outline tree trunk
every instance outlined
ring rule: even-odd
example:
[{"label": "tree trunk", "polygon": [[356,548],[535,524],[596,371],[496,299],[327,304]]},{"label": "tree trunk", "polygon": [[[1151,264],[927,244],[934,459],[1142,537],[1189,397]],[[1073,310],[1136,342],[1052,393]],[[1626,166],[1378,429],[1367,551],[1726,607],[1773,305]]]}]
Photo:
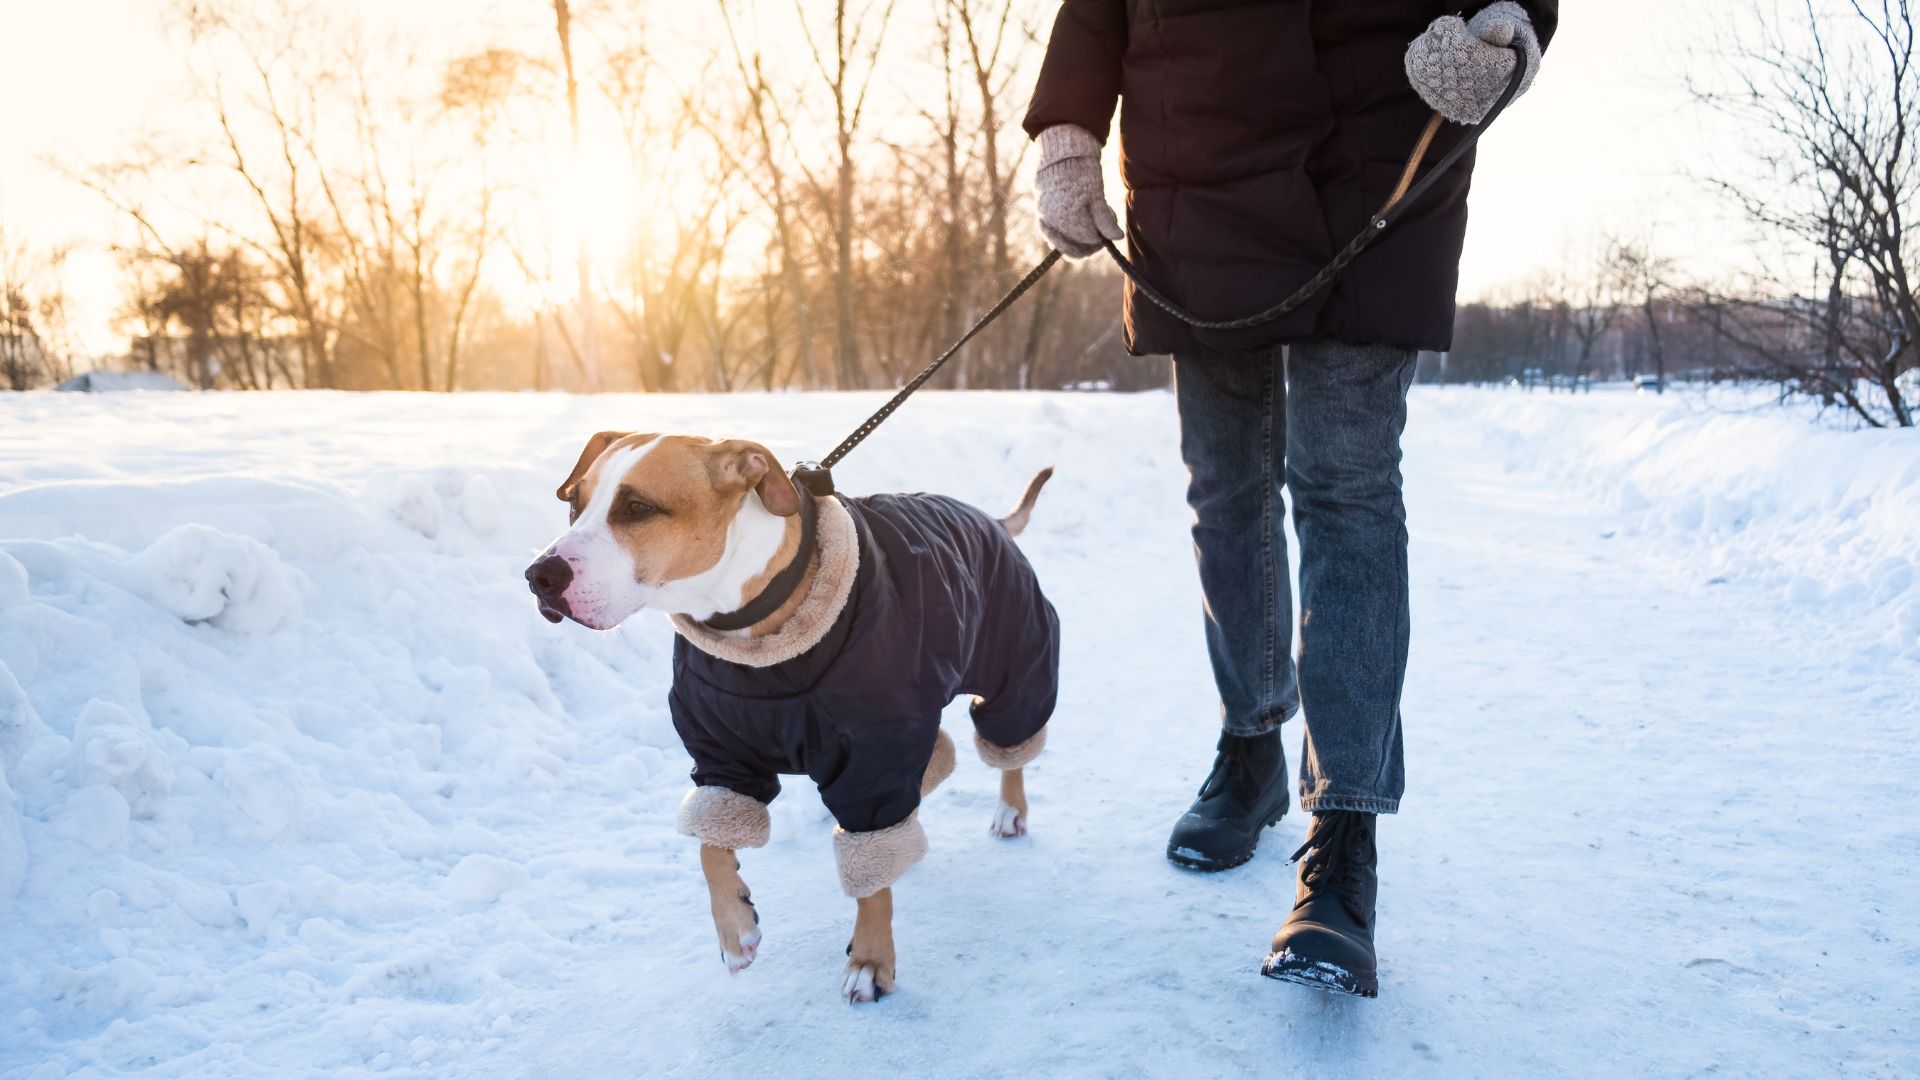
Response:
[{"label": "tree trunk", "polygon": [[[599,392],[600,380],[590,257],[588,243],[583,231],[576,239],[576,261],[580,331],[580,360],[588,392]],[[571,11],[567,0],[554,0],[557,33],[564,67],[574,170],[583,169],[578,87],[571,45]]]},{"label": "tree trunk", "polygon": [[834,279],[837,335],[837,363],[841,388],[850,389],[861,385],[854,315],[852,259],[853,207],[853,163],[851,153],[851,134],[842,126],[839,137],[840,157],[836,195],[835,241],[836,258]]}]

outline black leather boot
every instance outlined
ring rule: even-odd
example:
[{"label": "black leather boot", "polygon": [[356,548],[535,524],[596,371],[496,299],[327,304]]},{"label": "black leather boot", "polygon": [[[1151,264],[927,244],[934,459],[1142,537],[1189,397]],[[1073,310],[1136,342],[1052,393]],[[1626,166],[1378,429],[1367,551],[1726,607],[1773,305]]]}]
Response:
[{"label": "black leather boot", "polygon": [[1166,856],[1177,865],[1204,872],[1222,871],[1243,864],[1254,855],[1262,830],[1279,821],[1289,807],[1284,749],[1278,727],[1264,734],[1253,736],[1222,735],[1212,771],[1191,807],[1174,826]]},{"label": "black leather boot", "polygon": [[1377,883],[1374,814],[1348,811],[1315,812],[1307,841],[1292,857],[1300,863],[1295,907],[1276,935],[1261,972],[1267,976],[1320,989],[1371,998],[1377,996],[1377,963],[1373,940]]}]

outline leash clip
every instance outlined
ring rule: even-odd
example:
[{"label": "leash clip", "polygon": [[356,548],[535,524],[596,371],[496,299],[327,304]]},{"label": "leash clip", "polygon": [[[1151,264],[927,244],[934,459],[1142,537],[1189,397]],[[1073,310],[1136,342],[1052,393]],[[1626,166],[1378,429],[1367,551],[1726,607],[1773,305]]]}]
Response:
[{"label": "leash clip", "polygon": [[835,494],[835,487],[830,468],[820,466],[817,462],[809,461],[798,462],[791,475],[795,482],[816,497],[829,497]]}]

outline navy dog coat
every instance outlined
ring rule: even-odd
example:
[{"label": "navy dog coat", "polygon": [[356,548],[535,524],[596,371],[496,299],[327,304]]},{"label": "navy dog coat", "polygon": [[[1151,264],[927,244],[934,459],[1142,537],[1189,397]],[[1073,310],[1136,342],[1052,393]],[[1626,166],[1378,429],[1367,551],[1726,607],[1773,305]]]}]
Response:
[{"label": "navy dog coat", "polygon": [[980,739],[995,747],[1013,747],[1038,735],[1053,711],[1058,689],[1059,622],[1029,563],[999,519],[943,495],[887,494],[840,499],[857,537],[858,564],[847,601],[819,642],[798,655],[767,666],[752,666],[711,656],[682,637],[676,638],[670,708],[675,727],[694,761],[691,777],[698,788],[721,787],[765,804],[778,795],[781,774],[809,775],[841,828],[852,834],[884,829],[905,821],[917,807],[943,708],[961,694],[976,696],[972,717]]}]

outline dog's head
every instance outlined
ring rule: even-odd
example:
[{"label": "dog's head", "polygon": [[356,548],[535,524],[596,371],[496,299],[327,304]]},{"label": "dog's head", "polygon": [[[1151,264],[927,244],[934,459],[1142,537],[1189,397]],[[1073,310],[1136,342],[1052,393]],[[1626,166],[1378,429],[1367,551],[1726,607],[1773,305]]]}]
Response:
[{"label": "dog's head", "polygon": [[525,574],[543,615],[554,623],[566,617],[593,629],[610,629],[643,607],[702,618],[741,607],[745,583],[765,570],[784,540],[788,519],[797,513],[799,493],[763,444],[742,440],[716,441],[697,437],[602,431],[591,437],[556,495],[570,507],[570,526],[529,567]]}]

